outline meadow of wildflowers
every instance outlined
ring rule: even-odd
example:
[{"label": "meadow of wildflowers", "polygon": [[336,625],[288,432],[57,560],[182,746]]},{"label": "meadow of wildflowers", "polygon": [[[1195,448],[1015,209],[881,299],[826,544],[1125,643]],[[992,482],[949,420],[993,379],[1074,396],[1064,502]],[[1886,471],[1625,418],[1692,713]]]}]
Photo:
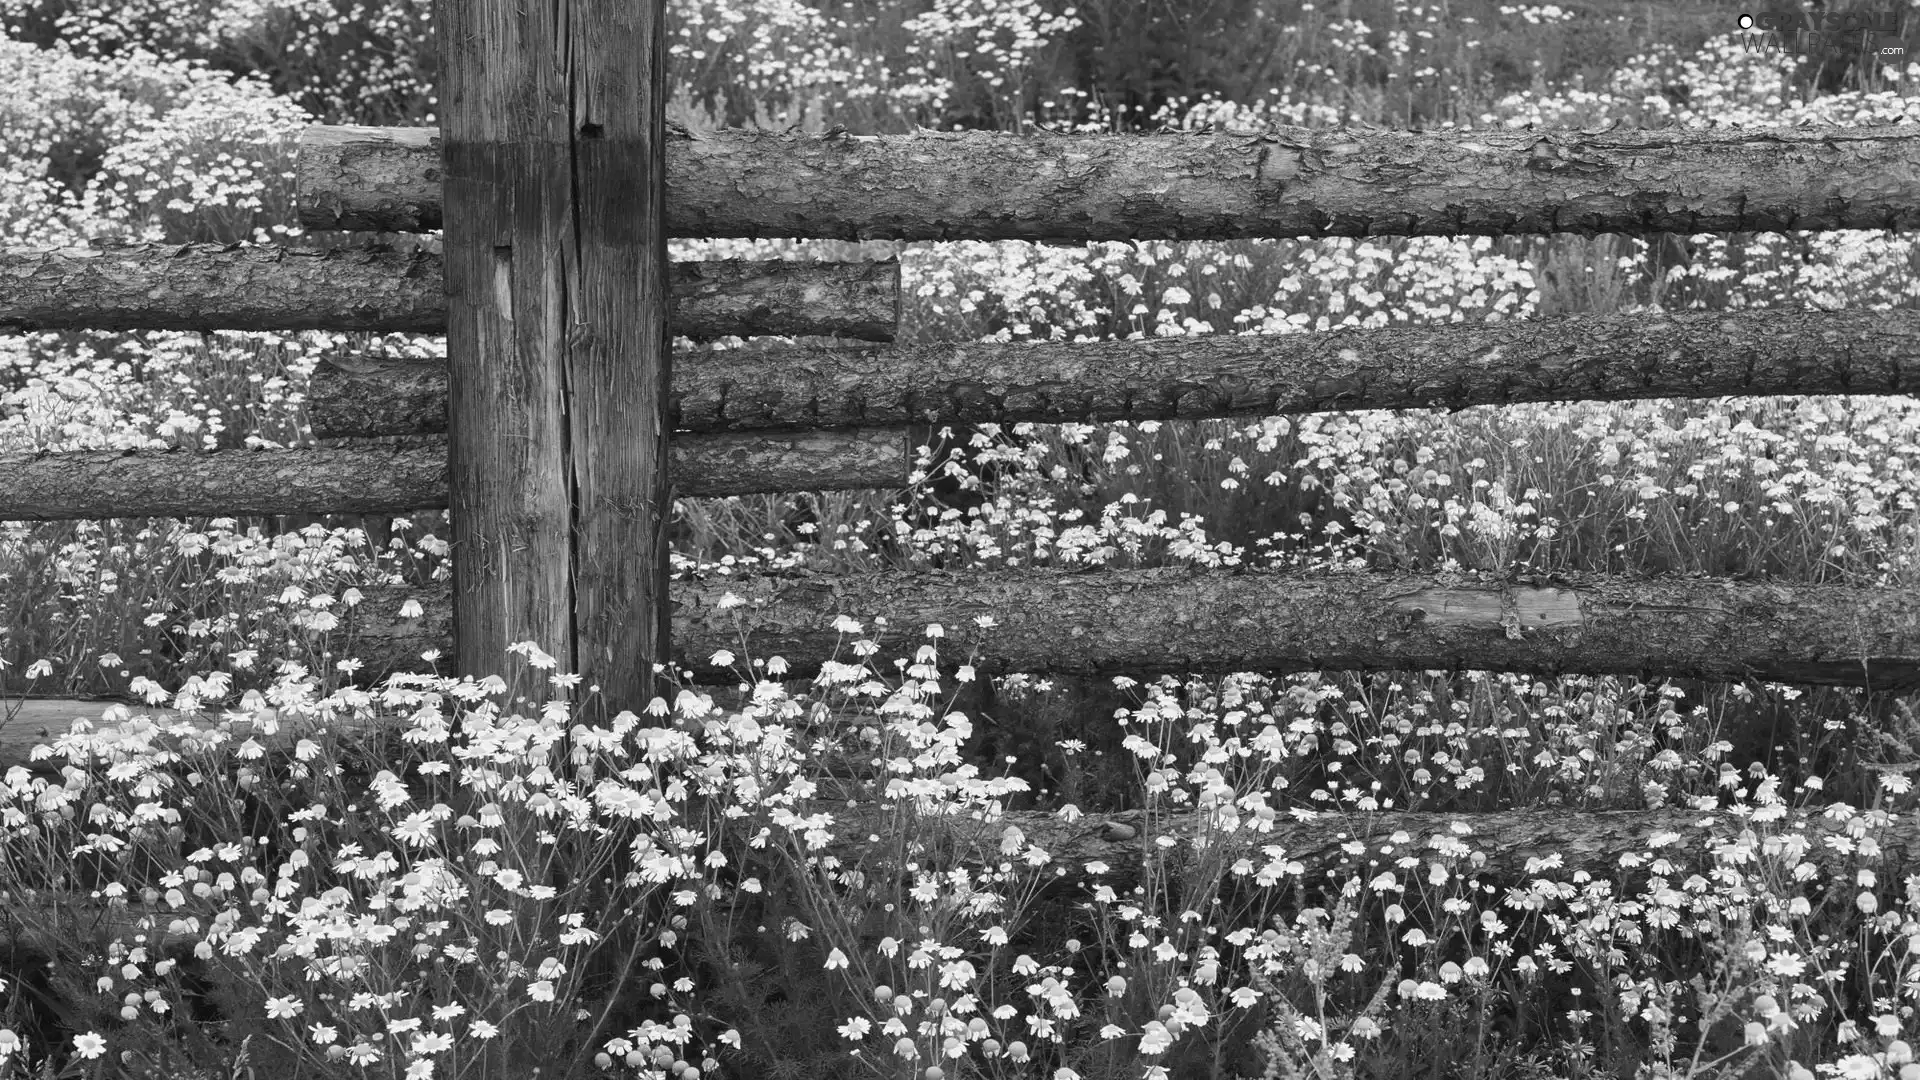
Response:
[{"label": "meadow of wildflowers", "polygon": [[[780,657],[737,655],[738,687],[687,686],[597,728],[576,720],[591,691],[526,642],[492,672],[356,681],[357,608],[373,587],[423,587],[449,576],[443,514],[375,521],[145,520],[0,525],[0,688],[118,699],[0,773],[0,1077],[812,1077],[946,1078],[1920,1076],[1920,873],[1914,873],[1917,698],[1830,688],[1447,671],[1105,680],[979,675],[933,625],[910,655],[882,653],[859,612],[840,617],[844,652],[816,680],[788,680]],[[676,508],[674,570],[703,575],[1029,565],[1709,574],[1910,588],[1920,584],[1920,399],[1810,397],[1547,405],[931,432],[911,491],[682,501]],[[1393,0],[1169,5],[1027,0],[674,0],[672,116],[684,123],[904,130],[914,124],[1093,131],[1294,124],[1513,126],[1883,123],[1906,114],[1919,68],[1748,50],[1735,37],[1529,5]],[[14,248],[149,240],[345,244],[292,226],[289,153],[306,122],[433,123],[431,6],[421,0],[0,0],[0,241]],[[1911,307],[1920,257],[1904,235],[1845,234],[1037,244],[675,241],[673,257],[901,257],[905,339],[1073,340],[1312,330],[1690,307]],[[443,355],[440,338],[407,335],[57,332],[0,336],[0,449],[305,445],[305,379],[326,354]],[[1496,874],[1494,811],[1697,813],[1714,842],[1682,845],[1658,831],[1600,868],[1548,858]],[[1263,839],[1276,821],[1331,811],[1361,822],[1408,810],[1458,815],[1446,831],[1350,840],[1311,862]],[[1078,829],[1128,847],[1126,860],[1071,858]],[[1211,52],[1195,43],[1223,24],[1245,31]]]}]

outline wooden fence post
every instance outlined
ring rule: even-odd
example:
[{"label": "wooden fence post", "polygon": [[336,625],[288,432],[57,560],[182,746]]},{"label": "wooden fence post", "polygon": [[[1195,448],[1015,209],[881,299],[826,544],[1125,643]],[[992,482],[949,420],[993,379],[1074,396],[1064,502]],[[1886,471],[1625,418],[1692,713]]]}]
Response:
[{"label": "wooden fence post", "polygon": [[664,0],[564,0],[533,6],[518,0],[468,0],[439,5],[448,325],[450,459],[456,663],[461,674],[507,672],[506,645],[531,638],[601,693],[607,711],[642,710],[655,691],[652,663],[667,659],[666,522],[670,507],[667,473],[668,291],[664,227]]}]

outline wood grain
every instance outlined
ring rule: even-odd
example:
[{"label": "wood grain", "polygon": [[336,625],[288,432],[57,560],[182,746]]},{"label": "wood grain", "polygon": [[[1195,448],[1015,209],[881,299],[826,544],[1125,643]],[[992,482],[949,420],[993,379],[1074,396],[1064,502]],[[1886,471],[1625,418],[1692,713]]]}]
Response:
[{"label": "wood grain", "polygon": [[[733,130],[673,136],[666,145],[666,227],[672,236],[927,240],[1180,240],[1345,236],[1668,233],[1911,228],[1920,223],[1920,168],[1913,151],[1920,124],[1873,127],[1411,132],[1287,127],[1146,135],[1073,135],[922,131],[910,135],[782,134]],[[312,229],[431,230],[441,223],[441,146],[429,129],[313,127],[303,134],[296,166],[301,222]]]}]

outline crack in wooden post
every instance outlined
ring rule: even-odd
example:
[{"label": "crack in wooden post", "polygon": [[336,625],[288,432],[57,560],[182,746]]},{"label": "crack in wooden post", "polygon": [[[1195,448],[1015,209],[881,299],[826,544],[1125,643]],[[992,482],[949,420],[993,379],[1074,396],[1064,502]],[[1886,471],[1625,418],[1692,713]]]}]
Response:
[{"label": "crack in wooden post", "polygon": [[442,24],[446,319],[448,338],[449,505],[452,510],[456,665],[461,674],[486,675],[508,666],[507,645],[530,639],[582,678],[584,720],[645,707],[654,694],[653,664],[667,656],[666,547],[670,277],[665,253],[661,1],[567,0],[533,8],[506,0],[449,6]]}]

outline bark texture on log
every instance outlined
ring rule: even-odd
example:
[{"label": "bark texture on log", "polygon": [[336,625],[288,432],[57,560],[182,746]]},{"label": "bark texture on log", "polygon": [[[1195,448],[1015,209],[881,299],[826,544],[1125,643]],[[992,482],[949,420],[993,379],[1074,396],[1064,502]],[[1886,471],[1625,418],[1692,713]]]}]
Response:
[{"label": "bark texture on log", "polygon": [[[666,228],[674,236],[937,240],[981,239],[1092,240],[1551,233],[1629,233],[1912,228],[1920,219],[1919,125],[1873,128],[1700,130],[1391,132],[1272,127],[1262,131],[1122,136],[922,132],[899,136],[803,135],[730,130],[693,136],[681,129],[668,139]],[[312,229],[424,230],[438,227],[440,148],[429,131],[314,127],[303,136],[297,169],[302,223]]]},{"label": "bark texture on log", "polygon": [[898,260],[840,263],[736,259],[672,264],[670,327],[674,335],[703,340],[726,336],[840,336],[875,341],[893,341],[900,314],[900,264]]},{"label": "bark texture on log", "polygon": [[[304,449],[194,451],[97,451],[0,455],[0,469],[11,477],[0,495],[0,520],[61,520],[109,517],[267,515],[303,513],[378,514],[445,508],[448,504],[448,448],[445,436],[428,435]],[[681,496],[714,497],[768,492],[901,487],[908,481],[912,459],[903,433],[882,431],[706,434],[677,438],[670,448],[671,479]]]},{"label": "bark texture on log", "polygon": [[671,478],[676,496],[711,497],[774,492],[905,487],[913,460],[903,432],[878,428],[872,431],[764,433],[723,433],[677,436],[671,446]]},{"label": "bark texture on log", "polygon": [[[912,423],[1105,421],[1283,414],[1347,409],[1466,406],[1547,401],[1822,393],[1908,393],[1920,386],[1920,311],[1745,310],[1734,313],[1584,315],[1495,323],[1088,343],[955,343],[835,349],[794,345],[774,355],[721,352],[680,356],[675,367],[670,416],[676,428],[697,431]],[[445,365],[389,360],[320,364],[311,381],[309,407],[315,431],[344,436],[445,429]]]},{"label": "bark texture on log", "polygon": [[[446,432],[448,427],[449,367],[445,361],[422,361],[379,356],[323,357],[315,367],[308,384],[308,411],[311,428],[317,438],[364,437]],[[675,364],[675,379],[682,377],[683,366]]]},{"label": "bark texture on log", "polygon": [[[313,512],[380,514],[446,505],[446,454],[443,436],[411,440],[386,440],[370,446],[287,449],[79,451],[0,455],[0,468],[10,479],[0,494],[0,520],[60,520],[113,517],[267,515]],[[431,439],[439,448],[420,446]]]},{"label": "bark texture on log", "polygon": [[[353,249],[322,251],[255,245],[192,244],[0,252],[0,329],[305,330],[444,333],[447,326],[443,256],[432,252]],[[877,341],[892,341],[899,310],[899,261],[839,263],[731,260],[670,264],[670,328],[677,336],[706,339],[735,335],[842,336]]]},{"label": "bark texture on log", "polygon": [[[1606,881],[1660,872],[1674,879],[1712,868],[1717,858],[1742,868],[1759,861],[1786,869],[1803,860],[1819,868],[1823,879],[1871,867],[1883,882],[1897,881],[1920,861],[1920,821],[1856,816],[1845,822],[1823,816],[1757,824],[1727,812],[1518,810],[1477,813],[1321,813],[1309,821],[1280,816],[1268,832],[1215,832],[1218,851],[1203,853],[1193,845],[1199,819],[1193,814],[1159,815],[1150,822],[1141,811],[1084,816],[1071,823],[1047,812],[1009,812],[993,823],[953,816],[917,816],[911,835],[942,850],[941,865],[952,859],[975,868],[1013,863],[1017,871],[1043,878],[1043,898],[1086,901],[1104,884],[1124,903],[1149,860],[1159,860],[1176,882],[1202,858],[1248,859],[1251,873],[1227,878],[1261,888],[1265,870],[1286,889],[1299,873],[1310,889],[1331,874],[1372,879],[1382,872],[1427,877],[1434,867],[1513,889],[1541,878],[1562,883],[1581,870]],[[866,806],[850,812],[843,804],[803,809],[834,814],[833,840],[807,854],[838,857],[845,868],[862,865],[871,846],[892,847],[901,822]],[[133,903],[112,909],[71,898],[62,910],[89,914],[88,929],[61,937],[62,942],[111,940],[113,936],[156,931],[159,945],[190,938],[167,930],[180,913]],[[45,950],[56,944],[44,934],[30,933],[0,942]],[[1051,859],[1038,868],[1020,869],[1029,844],[1046,852]],[[805,850],[804,831],[786,841],[776,832],[775,843]],[[1871,823],[1877,842],[1868,850],[1860,842]],[[1154,841],[1164,835],[1177,843],[1163,850]],[[1413,869],[1398,865],[1405,857],[1419,860]],[[1105,863],[1104,872],[1089,872],[1088,863]],[[1623,866],[1621,855],[1642,856]],[[869,874],[882,869],[866,861]]]},{"label": "bark texture on log", "polygon": [[445,315],[440,257],[427,253],[372,249],[319,251],[259,245],[136,245],[102,250],[8,251],[0,255],[0,328],[26,330],[78,328],[104,330],[366,330],[428,332],[444,329]]},{"label": "bark texture on log", "polygon": [[296,164],[296,198],[299,220],[310,229],[402,232],[421,232],[441,229],[443,169],[440,130],[427,127],[384,127],[311,125],[301,133]]},{"label": "bark texture on log", "polygon": [[[907,655],[922,643],[929,623],[943,626],[942,657],[951,665],[972,660],[982,672],[1024,671],[1098,676],[1201,672],[1381,669],[1561,672],[1911,688],[1920,685],[1920,596],[1892,589],[1687,578],[1570,577],[1541,584],[1505,583],[1458,575],[1229,573],[1175,569],[1091,571],[1038,569],[971,572],[933,571],[679,581],[672,586],[675,655],[694,677],[727,683],[735,675],[708,662],[717,649],[740,653],[743,634],[752,658],[784,657],[795,676],[813,673],[828,658],[852,659],[851,641],[830,628],[838,614],[861,620],[886,657]],[[391,615],[404,597],[374,597],[365,606],[362,659],[372,679],[407,666],[422,649],[444,646],[445,599],[420,596],[427,614],[410,621]],[[996,620],[990,629],[975,624],[980,615]]]}]

